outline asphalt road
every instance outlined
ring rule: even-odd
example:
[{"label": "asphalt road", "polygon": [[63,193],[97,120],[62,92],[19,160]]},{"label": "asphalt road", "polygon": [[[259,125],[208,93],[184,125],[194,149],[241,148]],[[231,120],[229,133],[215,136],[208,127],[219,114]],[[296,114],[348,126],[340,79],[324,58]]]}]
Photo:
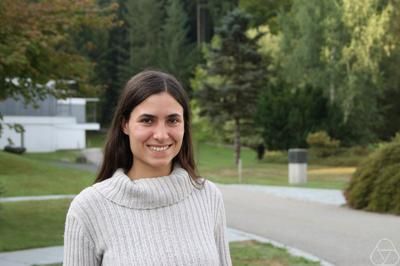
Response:
[{"label": "asphalt road", "polygon": [[[344,207],[284,198],[261,192],[257,192],[238,186],[219,186],[223,194],[227,217],[227,223],[229,227],[235,228],[273,240],[308,252],[336,265],[355,266],[378,265],[400,265],[397,261],[398,252],[400,252],[400,216],[371,213],[354,210]],[[381,253],[376,250],[377,244]],[[371,261],[371,253],[374,261]]]},{"label": "asphalt road", "polygon": [[[369,265],[392,266],[400,266],[400,216],[371,213],[351,209],[330,204],[325,204],[287,198],[260,191],[255,191],[244,186],[231,186],[221,185],[220,188],[223,194],[227,217],[227,223],[229,227],[237,229],[267,238],[312,254],[335,265],[342,266],[365,266]],[[98,165],[102,158],[101,149],[87,149],[85,155],[89,161]]]}]

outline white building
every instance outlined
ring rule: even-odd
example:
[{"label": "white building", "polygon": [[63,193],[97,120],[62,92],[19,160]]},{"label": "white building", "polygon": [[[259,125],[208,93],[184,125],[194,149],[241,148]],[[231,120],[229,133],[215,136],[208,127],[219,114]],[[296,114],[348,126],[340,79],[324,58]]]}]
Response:
[{"label": "white building", "polygon": [[23,137],[24,146],[28,152],[49,152],[61,149],[81,149],[86,147],[86,130],[100,130],[99,123],[87,121],[95,121],[95,116],[88,120],[87,105],[88,102],[97,102],[97,98],[68,98],[64,100],[58,100],[50,95],[44,100],[37,103],[39,107],[25,106],[23,102],[9,99],[0,103],[0,112],[3,116],[3,121],[0,121],[2,123],[3,131],[0,137],[0,148],[2,149],[11,142],[16,146],[21,146],[21,134],[10,128],[9,125],[21,124],[25,130]]}]

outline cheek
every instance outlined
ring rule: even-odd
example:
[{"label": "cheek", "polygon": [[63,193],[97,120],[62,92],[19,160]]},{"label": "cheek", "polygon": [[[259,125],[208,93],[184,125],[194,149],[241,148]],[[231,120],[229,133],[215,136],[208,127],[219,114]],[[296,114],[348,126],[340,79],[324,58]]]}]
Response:
[{"label": "cheek", "polygon": [[175,128],[171,133],[175,140],[179,142],[181,142],[183,139],[184,133],[184,129],[183,127],[181,128]]},{"label": "cheek", "polygon": [[131,129],[132,134],[130,134],[131,141],[134,142],[143,142],[147,140],[147,139],[151,137],[152,133],[148,128],[138,127],[136,127]]}]

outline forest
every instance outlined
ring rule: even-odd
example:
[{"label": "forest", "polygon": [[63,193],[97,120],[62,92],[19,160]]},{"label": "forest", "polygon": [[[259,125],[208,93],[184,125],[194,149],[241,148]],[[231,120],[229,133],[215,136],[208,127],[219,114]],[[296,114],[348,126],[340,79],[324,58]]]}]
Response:
[{"label": "forest", "polygon": [[[183,83],[192,100],[194,124],[199,140],[212,139],[219,142],[235,143],[237,147],[264,144],[267,149],[284,149],[309,146],[307,139],[317,132],[327,142],[333,142],[344,147],[369,144],[392,139],[400,129],[400,78],[397,68],[400,62],[400,4],[398,0],[284,0],[280,1],[262,0],[113,0],[57,1],[3,0],[0,5],[0,100],[21,95],[27,103],[34,102],[49,93],[62,97],[71,96],[100,97],[99,116],[103,129],[108,126],[119,94],[127,80],[140,70],[152,68],[171,72]],[[49,80],[57,80],[56,90],[49,91],[41,85]],[[75,80],[74,86],[65,86],[67,80]]]}]

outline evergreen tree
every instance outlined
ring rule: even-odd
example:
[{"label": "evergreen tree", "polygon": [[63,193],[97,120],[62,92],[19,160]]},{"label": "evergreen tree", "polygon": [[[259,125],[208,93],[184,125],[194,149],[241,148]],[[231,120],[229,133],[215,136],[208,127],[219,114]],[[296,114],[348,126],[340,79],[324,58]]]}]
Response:
[{"label": "evergreen tree", "polygon": [[199,2],[205,3],[207,6],[210,12],[212,18],[213,24],[217,26],[217,27],[221,25],[223,18],[224,17],[230,12],[239,6],[239,0],[199,0]]},{"label": "evergreen tree", "polygon": [[107,6],[113,3],[119,4],[115,16],[116,23],[113,28],[95,31],[84,28],[75,36],[75,42],[79,50],[93,61],[95,65],[91,80],[93,84],[99,88],[100,93],[96,95],[100,97],[100,106],[99,110],[101,124],[105,128],[111,121],[112,115],[118,99],[119,94],[127,78],[126,69],[129,60],[129,50],[127,32],[127,23],[124,21],[126,12],[126,0],[98,0],[99,5],[103,6]]},{"label": "evergreen tree", "polygon": [[129,49],[127,25],[125,18],[125,14],[127,13],[126,6],[126,0],[118,0],[119,8],[117,14],[120,25],[111,29],[107,33],[106,46],[99,58],[99,62],[96,68],[96,73],[99,81],[102,85],[101,104],[101,121],[103,126],[107,126],[111,121],[114,109],[117,103],[119,95],[128,77],[126,73],[126,69],[129,62]]},{"label": "evergreen tree", "polygon": [[392,6],[393,9],[390,18],[390,25],[389,32],[385,37],[391,41],[385,45],[385,49],[387,53],[379,67],[382,74],[383,91],[378,100],[378,104],[379,112],[382,118],[382,124],[374,129],[380,139],[387,141],[393,138],[397,132],[400,132],[400,75],[398,75],[398,68],[400,64],[400,0],[394,0]]},{"label": "evergreen tree", "polygon": [[278,28],[277,19],[279,12],[285,11],[287,12],[290,8],[292,0],[282,0],[278,1],[264,0],[240,0],[239,3],[240,8],[251,14],[253,18],[252,21],[252,25],[257,26],[264,25],[268,25],[271,30],[271,32],[276,33],[278,32]]},{"label": "evergreen tree", "polygon": [[171,73],[184,83],[185,87],[188,88],[189,79],[195,64],[197,63],[197,57],[196,48],[194,44],[189,44],[187,37],[188,35],[188,19],[181,0],[168,0],[166,6],[166,17],[164,25],[162,26],[161,41],[160,65],[162,69]]},{"label": "evergreen tree", "polygon": [[131,0],[127,2],[127,13],[125,18],[128,23],[129,49],[129,63],[126,70],[128,75],[133,75],[147,68],[160,68],[161,44],[161,31],[165,16],[163,7],[164,1],[154,0]]},{"label": "evergreen tree", "polygon": [[238,163],[240,158],[241,138],[241,134],[247,129],[252,128],[257,98],[259,92],[264,80],[265,75],[263,70],[261,56],[258,52],[258,46],[257,42],[261,35],[261,33],[251,38],[246,34],[249,26],[250,16],[239,9],[236,9],[226,15],[222,20],[221,27],[217,28],[213,43],[205,55],[207,61],[205,65],[197,69],[196,78],[193,82],[195,89],[195,94],[200,104],[201,113],[208,116],[215,122],[221,124],[225,124],[230,122],[234,124],[235,146],[235,162]]}]

